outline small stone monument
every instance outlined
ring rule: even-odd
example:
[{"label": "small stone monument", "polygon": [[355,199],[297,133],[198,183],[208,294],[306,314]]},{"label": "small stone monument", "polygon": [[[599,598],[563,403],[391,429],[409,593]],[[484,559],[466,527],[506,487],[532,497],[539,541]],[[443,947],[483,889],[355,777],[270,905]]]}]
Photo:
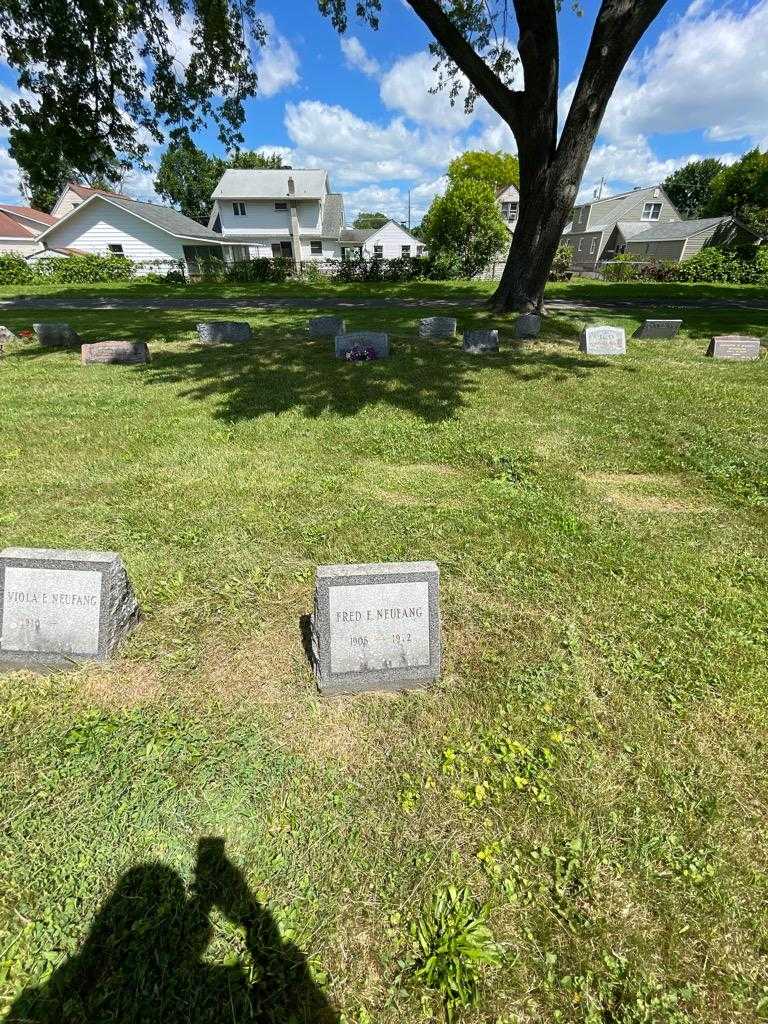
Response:
[{"label": "small stone monument", "polygon": [[713,336],[705,355],[718,359],[741,361],[750,361],[759,359],[761,352],[760,339],[754,336],[738,335]]},{"label": "small stone monument", "polygon": [[82,339],[68,324],[55,322],[33,323],[35,334],[40,344],[47,347],[72,346],[78,346],[82,344]]},{"label": "small stone monument", "polygon": [[321,566],[317,568],[314,613],[311,626],[313,663],[320,692],[328,695],[375,690],[396,691],[424,687],[439,677],[441,668],[441,638],[439,600],[439,570],[434,562]]},{"label": "small stone monument", "polygon": [[579,347],[581,351],[587,354],[605,356],[626,354],[626,337],[624,328],[608,326],[585,327],[582,332]]},{"label": "small stone monument", "polygon": [[132,588],[119,555],[112,552],[9,548],[0,552],[0,665],[21,668],[48,668],[67,667],[82,661],[106,661],[112,656],[120,642],[131,633],[139,621],[140,613]]},{"label": "small stone monument", "polygon": [[4,326],[0,326],[0,347],[5,343],[18,341],[19,339],[10,329]]},{"label": "small stone monument", "polygon": [[335,337],[346,332],[346,323],[344,319],[334,316],[322,316],[311,319],[309,323],[309,334],[312,338]]},{"label": "small stone monument", "polygon": [[519,316],[514,325],[514,337],[517,339],[533,339],[538,337],[541,329],[541,316],[532,312]]},{"label": "small stone monument", "polygon": [[233,342],[245,342],[251,340],[253,335],[250,324],[246,322],[218,321],[209,321],[197,324],[198,340],[204,344],[215,344]]},{"label": "small stone monument", "polygon": [[335,352],[336,358],[346,358],[347,352],[356,347],[373,349],[377,359],[387,358],[390,354],[389,343],[389,337],[386,333],[365,331],[336,335],[335,340]]},{"label": "small stone monument", "polygon": [[646,319],[640,326],[635,333],[634,337],[639,338],[670,338],[675,337],[682,326],[683,321],[680,319]]},{"label": "small stone monument", "polygon": [[81,350],[81,363],[86,364],[94,363],[115,364],[144,364],[150,362],[150,353],[146,343],[117,340],[112,340],[89,344],[83,344]]},{"label": "small stone monument", "polygon": [[478,354],[497,353],[499,350],[498,330],[471,330],[464,332],[463,339],[463,350],[470,354]]},{"label": "small stone monument", "polygon": [[440,338],[455,337],[457,330],[457,323],[456,319],[448,317],[436,316],[420,320],[419,327],[419,334],[420,338]]}]

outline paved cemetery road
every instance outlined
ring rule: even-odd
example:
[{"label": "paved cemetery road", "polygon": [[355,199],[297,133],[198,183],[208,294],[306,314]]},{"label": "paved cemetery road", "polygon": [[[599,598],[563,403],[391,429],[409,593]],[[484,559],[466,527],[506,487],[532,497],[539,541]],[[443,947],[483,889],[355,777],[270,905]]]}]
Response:
[{"label": "paved cemetery road", "polygon": [[[344,309],[408,308],[421,309],[450,308],[481,308],[486,300],[461,298],[444,299],[432,298],[380,298],[307,297],[235,298],[131,298],[88,296],[81,297],[39,298],[33,296],[0,300],[0,309],[34,309],[67,310],[71,309],[138,310],[187,310],[242,309],[246,308],[278,310],[283,309]],[[616,301],[580,301],[564,299],[552,299],[546,302],[547,311],[565,310],[586,311],[648,309],[662,310],[707,309],[738,309],[768,311],[768,294],[765,299],[749,300],[674,299],[669,298]]]}]

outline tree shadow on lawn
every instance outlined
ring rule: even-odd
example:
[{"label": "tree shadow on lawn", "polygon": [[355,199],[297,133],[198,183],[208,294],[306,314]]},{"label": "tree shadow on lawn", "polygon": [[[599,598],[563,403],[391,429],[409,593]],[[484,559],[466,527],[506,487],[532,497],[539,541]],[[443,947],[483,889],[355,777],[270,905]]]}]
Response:
[{"label": "tree shadow on lawn", "polygon": [[500,370],[522,384],[546,378],[557,380],[586,376],[609,363],[584,358],[575,347],[506,346],[499,354],[476,356],[463,353],[460,339],[436,342],[391,337],[391,358],[362,364],[351,364],[335,358],[332,339],[313,341],[302,338],[275,340],[275,329],[255,332],[255,340],[245,345],[191,346],[181,351],[156,351],[151,368],[142,379],[146,385],[181,384],[180,396],[202,401],[219,400],[214,417],[230,422],[299,409],[311,419],[329,412],[351,418],[366,408],[384,405],[416,415],[428,423],[451,420],[483,384],[483,371],[491,369]]},{"label": "tree shadow on lawn", "polygon": [[[11,1024],[190,1024],[288,1024],[291,1020],[308,1024],[336,1024],[338,1016],[312,979],[306,959],[296,946],[282,940],[274,917],[255,899],[239,869],[226,857],[222,838],[206,838],[199,840],[195,878],[189,894],[180,875],[160,862],[138,865],[124,874],[97,916],[81,950],[55,971],[46,985],[26,990],[14,1003],[6,1020]],[[226,965],[207,962],[202,958],[215,932],[209,916],[215,906],[227,920],[230,944],[241,945],[237,961]],[[245,972],[241,959],[251,960],[250,973]]]}]

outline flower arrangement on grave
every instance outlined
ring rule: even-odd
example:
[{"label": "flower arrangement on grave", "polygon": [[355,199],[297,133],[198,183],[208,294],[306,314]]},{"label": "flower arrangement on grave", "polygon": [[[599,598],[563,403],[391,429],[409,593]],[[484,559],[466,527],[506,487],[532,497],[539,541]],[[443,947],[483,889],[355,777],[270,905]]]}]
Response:
[{"label": "flower arrangement on grave", "polygon": [[374,348],[370,346],[363,346],[355,343],[345,354],[346,360],[352,362],[363,362],[372,361],[377,358],[376,352]]},{"label": "flower arrangement on grave", "polygon": [[33,335],[33,330],[25,328],[18,331],[18,336],[22,338],[31,338]]}]

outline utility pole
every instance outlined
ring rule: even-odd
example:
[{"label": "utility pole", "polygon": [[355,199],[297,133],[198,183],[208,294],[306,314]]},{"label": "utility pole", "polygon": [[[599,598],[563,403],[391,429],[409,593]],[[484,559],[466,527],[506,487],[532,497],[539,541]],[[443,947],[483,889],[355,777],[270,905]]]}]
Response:
[{"label": "utility pole", "polygon": [[408,229],[410,233],[411,227],[411,190],[409,187],[408,192]]},{"label": "utility pole", "polygon": [[601,199],[602,193],[603,188],[605,183],[605,177],[602,175],[599,186],[594,190],[593,197],[596,201],[597,200]]}]

